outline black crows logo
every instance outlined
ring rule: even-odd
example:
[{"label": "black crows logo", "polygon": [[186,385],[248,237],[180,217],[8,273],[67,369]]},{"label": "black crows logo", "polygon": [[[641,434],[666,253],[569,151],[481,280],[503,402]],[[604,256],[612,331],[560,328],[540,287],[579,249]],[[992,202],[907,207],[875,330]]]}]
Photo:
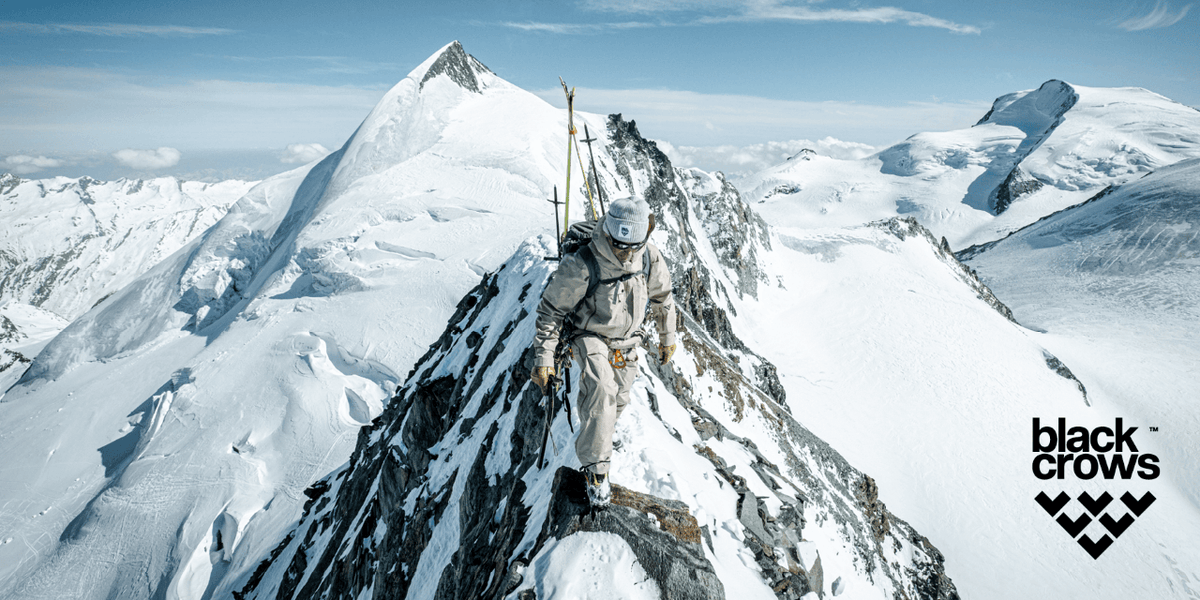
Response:
[{"label": "black crows logo", "polygon": [[[1087,510],[1072,520],[1063,509],[1072,499],[1066,492],[1060,492],[1056,498],[1052,499],[1044,492],[1040,492],[1035,499],[1052,517],[1057,517],[1056,522],[1096,560],[1113,544],[1115,538],[1120,537],[1133,523],[1136,517],[1140,517],[1157,498],[1150,492],[1146,492],[1141,499],[1137,499],[1128,491],[1121,496],[1121,503],[1130,510],[1119,519],[1115,519],[1107,512],[1101,513],[1113,502],[1113,497],[1106,491],[1096,499],[1086,492],[1079,495],[1077,501]],[[1093,521],[1093,517],[1098,517],[1100,523],[1112,536],[1105,534],[1094,541],[1088,534],[1079,534]]]},{"label": "black crows logo", "polygon": [[[1114,427],[1067,427],[1066,418],[1058,418],[1056,426],[1042,425],[1039,418],[1033,418],[1033,474],[1040,480],[1065,479],[1069,473],[1082,480],[1100,478],[1105,480],[1141,478],[1147,480],[1155,479],[1160,475],[1159,458],[1153,454],[1140,452],[1132,437],[1138,427],[1125,427],[1122,417],[1115,419]],[[1085,510],[1073,519],[1064,509],[1073,499],[1065,492],[1060,492],[1053,500],[1044,490],[1034,498],[1076,542],[1097,560],[1147,509],[1157,498],[1148,491],[1139,499],[1125,491],[1119,500],[1129,510],[1116,519],[1105,510],[1115,499],[1107,491],[1095,498],[1085,491],[1076,498]],[[1086,534],[1080,535],[1091,522],[1096,518],[1108,532],[1095,539]]]}]

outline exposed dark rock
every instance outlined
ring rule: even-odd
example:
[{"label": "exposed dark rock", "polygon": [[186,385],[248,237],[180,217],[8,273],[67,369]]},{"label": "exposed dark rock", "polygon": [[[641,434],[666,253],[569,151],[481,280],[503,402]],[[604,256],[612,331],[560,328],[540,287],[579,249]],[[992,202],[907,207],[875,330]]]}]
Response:
[{"label": "exposed dark rock", "polygon": [[696,521],[682,502],[665,500],[632,491],[614,484],[612,505],[603,510],[593,510],[588,503],[583,475],[575,470],[563,467],[556,473],[552,503],[546,523],[539,540],[538,549],[551,538],[562,539],[578,532],[608,532],[618,535],[628,542],[642,567],[656,583],[664,599],[725,599],[724,588],[701,549],[702,534]]},{"label": "exposed dark rock", "polygon": [[7,316],[0,315],[0,343],[12,343],[17,341],[26,337]]},{"label": "exposed dark rock", "polygon": [[0,176],[0,195],[6,194],[25,181],[19,177],[10,173],[5,173]]},{"label": "exposed dark rock", "polygon": [[476,93],[481,93],[484,87],[476,75],[491,72],[487,67],[466,52],[458,41],[453,41],[441,54],[430,67],[420,82],[420,86],[422,90],[426,82],[439,75],[446,75],[453,81],[461,87]]},{"label": "exposed dark rock", "polygon": [[1048,367],[1058,375],[1075,383],[1077,388],[1083,396],[1086,403],[1090,406],[1090,403],[1085,386],[1062,361],[1048,352],[1043,351],[1045,361]]},{"label": "exposed dark rock", "polygon": [[856,491],[856,499],[862,509],[870,524],[872,534],[877,542],[882,542],[890,531],[889,514],[884,506],[878,499],[878,489],[873,479],[864,474],[862,479]]},{"label": "exposed dark rock", "polygon": [[[751,351],[733,331],[726,311],[733,308],[725,288],[700,259],[695,240],[707,238],[722,264],[736,277],[736,293],[756,297],[759,280],[766,283],[766,276],[758,258],[759,249],[770,250],[770,235],[765,222],[741,198],[736,189],[719,175],[720,191],[712,192],[696,172],[675,169],[654,142],[641,137],[634,121],[624,121],[620,114],[609,115],[608,127],[613,143],[607,147],[627,191],[635,188],[633,173],[640,172],[647,184],[644,196],[655,215],[658,228],[670,232],[669,242],[662,250],[671,270],[676,302],[683,312],[689,315],[725,350],[750,356],[754,366],[747,371],[762,391],[783,404],[785,394],[774,367],[763,357]],[[691,226],[692,211],[705,229],[704,236],[698,236]]]},{"label": "exposed dark rock", "polygon": [[991,202],[994,214],[998,215],[1004,212],[1015,201],[1024,195],[1035,192],[1045,186],[1041,181],[1028,175],[1020,166],[1014,168],[994,192]]}]

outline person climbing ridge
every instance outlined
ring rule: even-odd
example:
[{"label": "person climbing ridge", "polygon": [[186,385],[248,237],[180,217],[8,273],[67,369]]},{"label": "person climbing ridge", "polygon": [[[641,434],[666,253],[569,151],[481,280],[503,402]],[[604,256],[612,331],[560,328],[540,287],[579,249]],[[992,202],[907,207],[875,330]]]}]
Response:
[{"label": "person climbing ridge", "polygon": [[560,344],[568,346],[580,368],[580,388],[576,402],[581,424],[575,446],[587,483],[587,494],[594,507],[605,507],[612,499],[608,477],[615,423],[630,401],[631,387],[637,376],[637,347],[648,334],[642,329],[648,312],[654,316],[659,339],[657,360],[666,365],[675,351],[676,312],[668,267],[659,249],[648,241],[653,228],[653,216],[646,202],[623,197],[609,203],[607,214],[591,230],[591,238],[577,249],[565,252],[559,266],[545,287],[537,312],[532,379],[544,394],[551,393],[551,382],[555,375],[555,356]]}]

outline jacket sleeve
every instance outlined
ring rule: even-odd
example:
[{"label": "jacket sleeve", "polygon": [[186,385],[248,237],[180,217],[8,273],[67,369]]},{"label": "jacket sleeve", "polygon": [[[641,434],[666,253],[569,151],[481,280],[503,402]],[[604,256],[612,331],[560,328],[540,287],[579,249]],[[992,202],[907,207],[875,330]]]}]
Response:
[{"label": "jacket sleeve", "polygon": [[650,273],[648,284],[648,291],[651,307],[651,311],[655,319],[661,345],[668,346],[676,343],[676,307],[672,292],[671,276],[665,260],[660,251],[653,245],[647,246],[651,258]]},{"label": "jacket sleeve", "polygon": [[537,310],[536,331],[534,341],[535,359],[534,366],[553,366],[554,356],[563,320],[585,296],[589,278],[587,267],[576,254],[566,254],[557,269],[552,275],[544,290]]}]

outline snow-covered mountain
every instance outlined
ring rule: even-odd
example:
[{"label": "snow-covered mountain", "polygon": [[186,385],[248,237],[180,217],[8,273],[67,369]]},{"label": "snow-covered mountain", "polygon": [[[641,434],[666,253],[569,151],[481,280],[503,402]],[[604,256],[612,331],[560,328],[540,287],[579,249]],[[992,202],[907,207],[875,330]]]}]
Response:
[{"label": "snow-covered mountain", "polygon": [[140,597],[161,593],[195,598],[223,582],[225,564],[208,562],[213,522],[229,520],[254,529],[247,539],[269,545],[298,516],[304,489],[347,460],[358,428],[379,414],[401,376],[439,333],[458,299],[532,234],[547,229],[542,193],[560,179],[548,156],[559,156],[566,115],[489,73],[454,45],[434,56],[388,93],[342,149],[319,163],[268,179],[243,196],[217,225],[76,320],[45,347],[0,405],[6,423],[37,423],[36,433],[4,435],[5,473],[3,527],[15,541],[0,546],[0,572],[5,590],[20,595],[61,596],[63,580],[78,581],[80,594]]},{"label": "snow-covered mountain", "polygon": [[[1016,324],[1007,306],[921,224],[898,217],[850,227],[794,228],[760,217],[720,175],[676,168],[622,116],[574,115],[603,137],[595,147],[600,183],[611,194],[645,195],[657,215],[656,241],[669,260],[684,323],[677,360],[663,369],[642,353],[633,403],[618,425],[614,473],[619,505],[600,515],[581,514],[567,414],[554,413],[549,467],[534,466],[547,413],[525,378],[533,308],[552,268],[553,210],[545,200],[564,177],[566,114],[493,74],[455,42],[439,50],[388,93],[341,149],[319,162],[264,181],[250,190],[215,225],[76,319],[42,349],[0,405],[0,536],[0,596],[8,598],[539,597],[951,598],[956,597],[1178,597],[1198,580],[1200,518],[1178,482],[1191,471],[1164,459],[1165,478],[1136,484],[1158,500],[1099,561],[1086,554],[1032,499],[1047,487],[1029,473],[1029,419],[1059,417],[1093,426],[1123,415],[1107,390],[1064,366],[1057,341]],[[1138,435],[1138,445],[1167,457],[1167,441]],[[575,207],[587,192],[576,177]]]},{"label": "snow-covered mountain", "polygon": [[213,184],[180,181],[174,178],[101,182],[89,178],[26,180],[5,173],[0,181],[0,283],[0,332],[0,378],[0,390],[5,390],[18,379],[31,358],[67,324],[195,238],[219,220],[232,204],[255,184],[233,180]]},{"label": "snow-covered mountain", "polygon": [[1200,391],[1200,275],[1200,160],[1192,159],[1169,166],[1123,185],[1108,188],[1082,204],[1053,214],[998,241],[966,249],[959,253],[1009,304],[1021,322],[1042,332],[1041,338],[1098,389],[1104,389],[1123,410],[1147,424],[1162,423],[1158,437],[1163,439],[1163,462],[1192,468],[1176,473],[1178,483],[1194,506],[1200,506],[1200,478],[1194,466],[1200,464],[1200,412],[1195,403]]},{"label": "snow-covered mountain", "polygon": [[[392,89],[341,149],[319,163],[262,182],[241,198],[214,227],[76,320],[37,355],[19,383],[3,396],[3,529],[13,533],[0,542],[0,593],[10,597],[223,597],[247,587],[259,565],[295,529],[305,503],[305,490],[328,474],[344,472],[362,427],[403,401],[388,401],[403,378],[454,315],[462,297],[506,263],[510,273],[551,228],[548,191],[566,176],[560,164],[567,115],[502,80],[453,43],[432,56]],[[784,394],[768,361],[740,342],[729,321],[735,305],[775,282],[766,275],[761,256],[769,249],[764,226],[723,180],[698,171],[675,172],[632,123],[576,114],[596,131],[609,131],[597,160],[609,193],[643,192],[659,211],[663,226],[658,236],[674,263],[682,304],[699,324],[693,331],[708,374],[693,384],[726,382],[692,400],[716,411],[703,431],[720,433],[708,470],[678,475],[727,490],[703,505],[715,513],[709,533],[734,579],[725,584],[771,594],[768,586],[803,565],[809,584],[831,592],[835,576],[823,582],[814,571],[817,555],[843,582],[890,591],[910,590],[930,579],[934,589],[953,589],[940,573],[940,555],[879,503],[873,485],[797,424],[804,447],[773,442],[770,431],[786,431]],[[804,462],[833,466],[840,480],[803,492],[792,486],[795,511],[782,525],[767,524],[782,518],[783,500],[750,470],[777,472],[777,486],[801,481]],[[668,465],[646,466],[659,449],[647,445],[625,469],[632,473],[660,473],[661,482],[629,476],[630,489],[670,495]],[[800,494],[829,498],[812,505],[807,518],[819,517],[832,528],[817,539],[797,525],[803,516]],[[783,546],[759,548],[776,562],[755,558],[743,522],[756,523],[764,542]],[[528,284],[546,278],[544,261],[518,276]],[[827,542],[782,550],[803,535]],[[509,323],[514,303],[490,305]],[[681,427],[685,404],[666,405]],[[680,446],[693,467],[705,454]],[[799,457],[792,467],[787,454],[820,454],[819,462]],[[437,565],[439,546],[418,563]],[[721,397],[745,389],[736,404]],[[437,588],[415,587],[416,596],[432,594]]]},{"label": "snow-covered mountain", "polygon": [[761,256],[771,248],[766,226],[722,179],[694,170],[677,170],[629,124],[614,115],[607,127],[610,185],[648,198],[661,225],[653,235],[670,261],[686,323],[678,360],[666,369],[652,363],[653,350],[641,353],[635,400],[617,428],[622,447],[613,460],[618,504],[601,515],[588,515],[579,500],[580,484],[566,411],[549,415],[558,449],[544,469],[536,466],[547,409],[526,375],[538,294],[553,269],[543,258],[555,251],[550,235],[530,240],[463,299],[440,339],[418,363],[382,418],[361,432],[355,454],[345,466],[313,488],[302,519],[237,595],[242,598],[369,597],[500,598],[556,597],[787,598],[851,589],[867,597],[956,598],[937,549],[879,501],[876,484],[793,419],[772,365],[738,338],[728,314],[769,286]]},{"label": "snow-covered mountain", "polygon": [[990,111],[972,128],[954,131],[916,134],[901,143],[861,160],[839,160],[806,153],[736,183],[751,203],[774,225],[813,227],[848,226],[898,215],[913,216],[956,249],[994,240],[1054,212],[1085,200],[1110,185],[1118,185],[1181,160],[1200,157],[1200,112],[1140,88],[1092,88],[1051,80],[1036,89],[998,97]]},{"label": "snow-covered mountain", "polygon": [[231,180],[213,184],[178,180],[172,177],[146,180],[97,181],[89,178],[26,180],[7,173],[0,178],[0,266],[0,305],[12,302],[40,307],[70,322],[193,239],[217,222],[237,199],[257,183]]}]

